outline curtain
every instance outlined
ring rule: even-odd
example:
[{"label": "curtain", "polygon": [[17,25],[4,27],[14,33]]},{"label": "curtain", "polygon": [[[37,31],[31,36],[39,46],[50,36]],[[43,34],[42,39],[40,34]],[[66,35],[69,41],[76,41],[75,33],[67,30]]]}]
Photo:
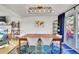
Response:
[{"label": "curtain", "polygon": [[65,17],[65,13],[61,14],[58,16],[58,34],[62,35],[62,43],[64,40],[64,25]]}]

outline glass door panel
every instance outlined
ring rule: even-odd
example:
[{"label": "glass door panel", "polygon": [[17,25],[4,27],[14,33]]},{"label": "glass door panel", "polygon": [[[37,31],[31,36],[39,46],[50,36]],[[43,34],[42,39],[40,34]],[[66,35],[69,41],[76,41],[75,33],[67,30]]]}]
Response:
[{"label": "glass door panel", "polygon": [[69,16],[66,20],[66,42],[69,46],[74,47],[75,43],[75,33],[74,35],[75,31],[75,25],[74,16],[72,15],[73,16]]},{"label": "glass door panel", "polygon": [[79,13],[78,16],[78,20],[77,24],[78,22],[77,34],[77,39],[76,44],[77,42],[77,48],[79,48]]}]

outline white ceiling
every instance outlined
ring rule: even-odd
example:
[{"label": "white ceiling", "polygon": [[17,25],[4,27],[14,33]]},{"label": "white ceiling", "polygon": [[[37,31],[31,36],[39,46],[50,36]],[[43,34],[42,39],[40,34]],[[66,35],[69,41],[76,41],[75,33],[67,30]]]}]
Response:
[{"label": "white ceiling", "polygon": [[[36,4],[7,4],[3,5],[3,6],[13,11],[23,17],[29,15],[27,12],[27,9],[30,7],[35,6],[39,6]],[[54,16],[56,16],[66,11],[76,5],[74,4],[45,4],[42,6],[48,6],[52,7],[52,8],[54,12],[54,13],[51,14]]]}]

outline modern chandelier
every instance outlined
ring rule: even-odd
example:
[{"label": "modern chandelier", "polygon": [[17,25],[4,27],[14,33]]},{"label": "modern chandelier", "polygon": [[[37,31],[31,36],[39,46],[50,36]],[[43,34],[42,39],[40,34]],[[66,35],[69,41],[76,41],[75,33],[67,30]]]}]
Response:
[{"label": "modern chandelier", "polygon": [[41,6],[37,6],[35,7],[29,7],[28,9],[28,13],[36,13],[34,14],[41,13],[52,13],[52,8],[50,7]]}]

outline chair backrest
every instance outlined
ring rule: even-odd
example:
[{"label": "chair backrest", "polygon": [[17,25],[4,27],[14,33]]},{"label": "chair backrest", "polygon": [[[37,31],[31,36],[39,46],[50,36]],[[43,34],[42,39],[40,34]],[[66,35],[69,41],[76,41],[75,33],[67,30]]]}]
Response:
[{"label": "chair backrest", "polygon": [[17,49],[18,53],[21,53],[20,46],[21,48],[21,44],[24,44],[20,42],[23,41],[29,42],[27,40],[27,38],[21,37],[23,38],[19,38],[19,47]]}]

